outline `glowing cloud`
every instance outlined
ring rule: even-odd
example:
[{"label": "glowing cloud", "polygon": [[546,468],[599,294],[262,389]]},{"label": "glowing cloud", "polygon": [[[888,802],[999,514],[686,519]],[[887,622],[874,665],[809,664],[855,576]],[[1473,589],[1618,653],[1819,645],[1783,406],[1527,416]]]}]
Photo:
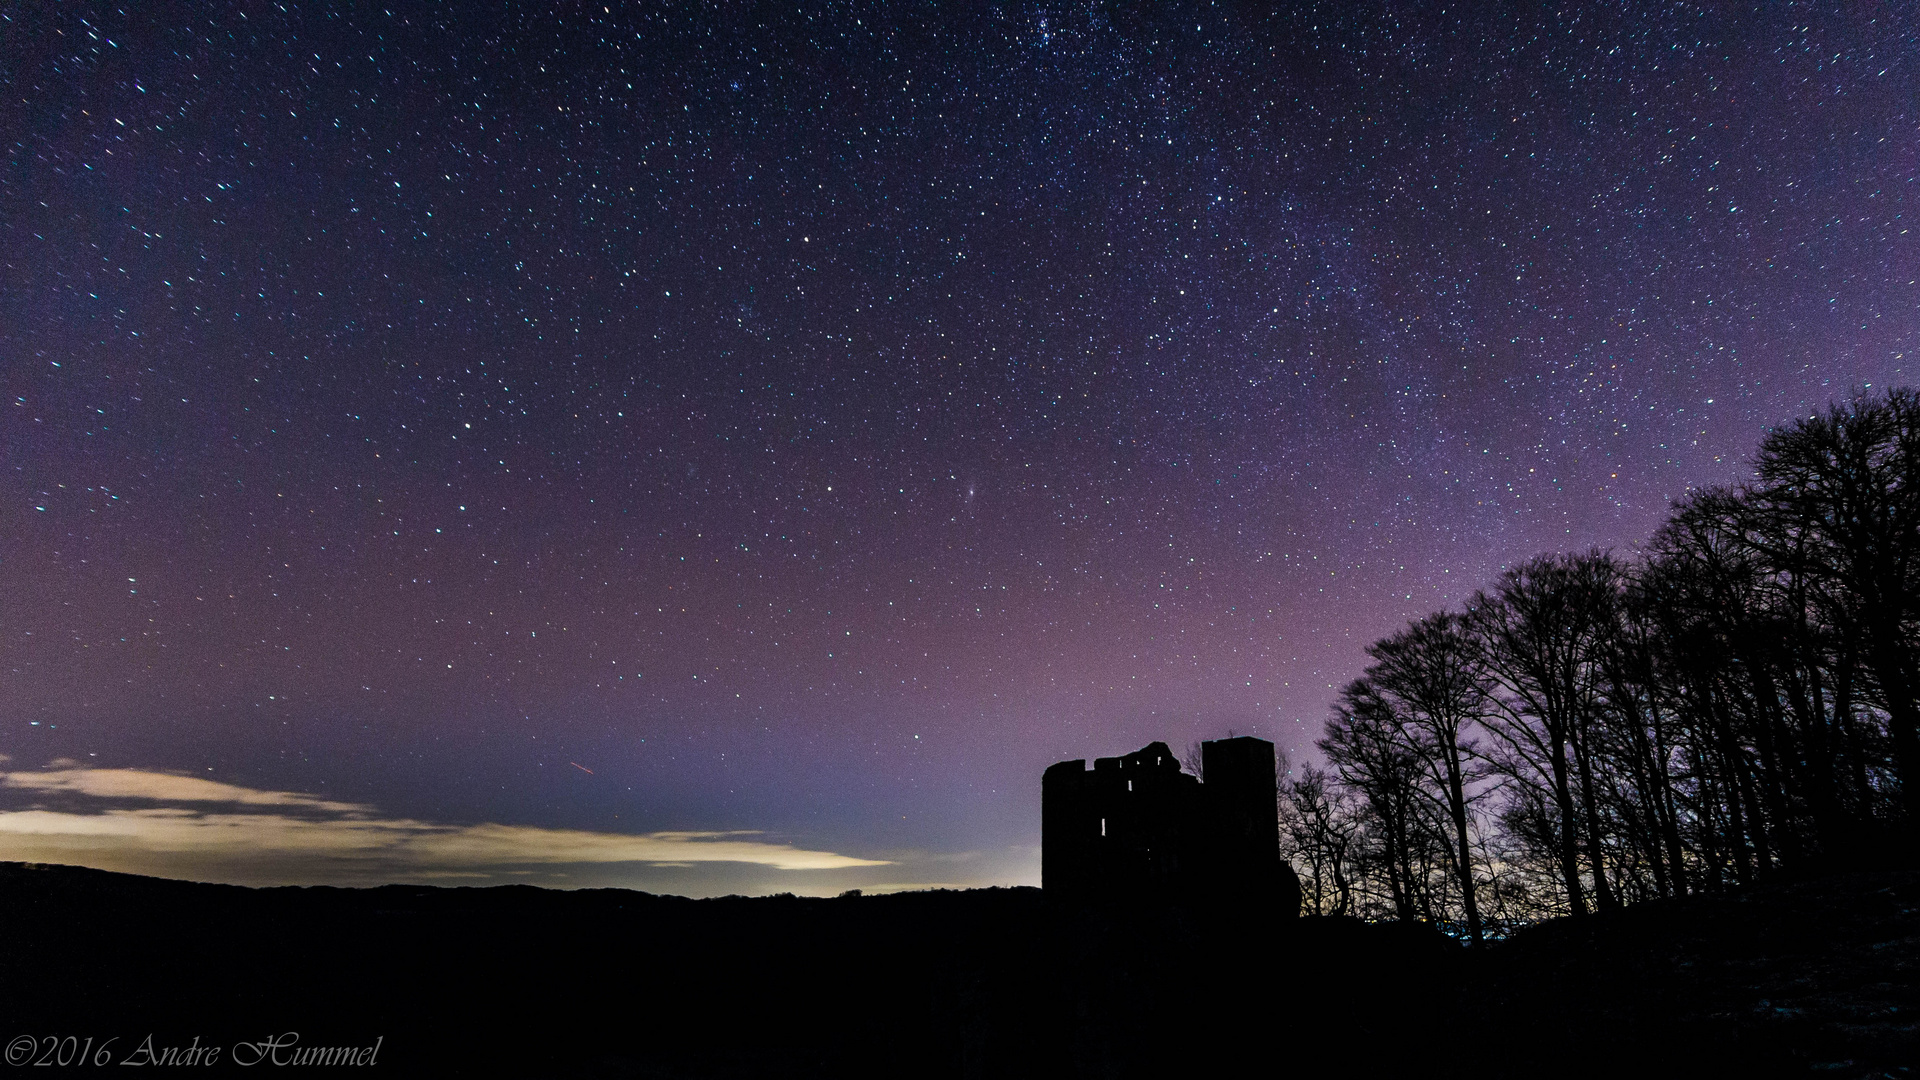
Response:
[{"label": "glowing cloud", "polygon": [[[481,876],[513,867],[621,863],[682,866],[710,863],[751,864],[783,871],[824,870],[890,865],[885,862],[759,840],[753,831],[626,834],[494,824],[453,825],[381,816],[373,806],[329,800],[304,793],[259,790],[193,777],[139,770],[68,768],[37,772],[0,773],[0,786],[84,805],[0,812],[0,859],[71,863],[147,873],[283,882],[370,878],[400,879]],[[116,802],[162,805],[114,806]]]},{"label": "glowing cloud", "polygon": [[373,813],[372,807],[328,800],[300,793],[262,791],[190,776],[129,769],[70,768],[39,772],[2,773],[4,786],[37,791],[70,793],[101,799],[125,799],[175,803],[227,803],[245,805],[297,807],[343,813]]}]

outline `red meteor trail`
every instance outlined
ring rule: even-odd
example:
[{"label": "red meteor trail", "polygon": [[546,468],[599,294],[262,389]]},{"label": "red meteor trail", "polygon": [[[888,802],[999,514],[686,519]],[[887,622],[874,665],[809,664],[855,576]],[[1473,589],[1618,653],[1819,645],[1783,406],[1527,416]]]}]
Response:
[{"label": "red meteor trail", "polygon": [[574,767],[582,770],[590,775],[594,775],[592,770],[580,765],[576,762],[570,762]]}]

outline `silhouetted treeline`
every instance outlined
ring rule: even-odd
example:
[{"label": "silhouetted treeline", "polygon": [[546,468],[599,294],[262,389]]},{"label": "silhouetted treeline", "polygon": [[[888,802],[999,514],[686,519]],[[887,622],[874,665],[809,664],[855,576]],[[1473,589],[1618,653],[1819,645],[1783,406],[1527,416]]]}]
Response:
[{"label": "silhouetted treeline", "polygon": [[1750,484],[1687,496],[1636,559],[1601,552],[1544,555],[1512,569],[1459,610],[1434,614],[1369,647],[1374,663],[1346,688],[1319,744],[1329,768],[1300,768],[1281,782],[1283,845],[1302,878],[1306,911],[1451,922],[1473,940],[1502,925],[1757,882],[1777,873],[1910,859],[1916,815],[1916,625],[1920,608],[1920,395],[1903,389],[1857,398],[1765,436]]}]

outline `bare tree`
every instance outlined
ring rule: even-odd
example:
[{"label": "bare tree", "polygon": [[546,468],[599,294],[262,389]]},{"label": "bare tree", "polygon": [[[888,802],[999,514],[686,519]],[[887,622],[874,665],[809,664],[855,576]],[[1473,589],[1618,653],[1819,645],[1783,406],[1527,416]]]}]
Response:
[{"label": "bare tree", "polygon": [[1769,434],[1761,444],[1756,470],[1761,483],[1753,498],[1775,518],[1775,535],[1813,549],[1808,563],[1849,597],[1866,656],[1887,709],[1894,759],[1901,779],[1910,838],[1920,820],[1920,706],[1916,702],[1912,624],[1920,614],[1920,394],[1902,387],[1878,397],[1863,396]]},{"label": "bare tree", "polygon": [[1179,759],[1184,770],[1204,782],[1204,756],[1200,740],[1191,740]]},{"label": "bare tree", "polygon": [[1586,824],[1588,861],[1596,897],[1602,907],[1614,906],[1604,867],[1587,734],[1600,692],[1595,658],[1608,625],[1618,568],[1608,555],[1594,552],[1578,556],[1541,556],[1506,573],[1494,593],[1476,595],[1468,617],[1484,645],[1488,668],[1499,690],[1484,727],[1504,744],[1505,753],[1489,759],[1522,782],[1543,784],[1555,803],[1561,874],[1571,911],[1585,913],[1579,853],[1581,824]]},{"label": "bare tree", "polygon": [[1295,867],[1307,870],[1302,890],[1304,905],[1313,914],[1350,914],[1353,908],[1350,852],[1359,826],[1348,796],[1325,770],[1307,764],[1295,775],[1282,775],[1278,794],[1283,854]]},{"label": "bare tree", "polygon": [[1403,737],[1393,705],[1364,677],[1349,684],[1318,745],[1345,785],[1359,793],[1364,803],[1371,849],[1357,853],[1377,859],[1396,918],[1409,922],[1431,912],[1431,888],[1425,868],[1432,863],[1431,832],[1422,810],[1432,801],[1422,787],[1427,774],[1415,748]]},{"label": "bare tree", "polygon": [[1448,847],[1468,926],[1469,938],[1477,947],[1485,941],[1475,894],[1473,849],[1469,839],[1470,783],[1468,757],[1473,748],[1463,737],[1488,709],[1491,680],[1485,668],[1481,649],[1458,614],[1437,613],[1368,648],[1376,662],[1366,670],[1366,678],[1377,694],[1391,702],[1401,733],[1440,795],[1452,833]]}]

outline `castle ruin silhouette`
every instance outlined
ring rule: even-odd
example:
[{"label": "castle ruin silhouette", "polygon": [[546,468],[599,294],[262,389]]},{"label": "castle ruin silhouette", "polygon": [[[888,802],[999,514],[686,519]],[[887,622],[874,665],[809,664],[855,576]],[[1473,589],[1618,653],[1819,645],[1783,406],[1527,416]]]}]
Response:
[{"label": "castle ruin silhouette", "polygon": [[1279,856],[1275,753],[1273,743],[1243,735],[1201,744],[1203,779],[1185,773],[1165,742],[1156,742],[1125,756],[1096,759],[1090,771],[1084,760],[1060,761],[1043,774],[1042,887],[1048,894],[1069,900],[1186,899],[1278,904],[1289,915],[1298,912],[1299,879]]}]

